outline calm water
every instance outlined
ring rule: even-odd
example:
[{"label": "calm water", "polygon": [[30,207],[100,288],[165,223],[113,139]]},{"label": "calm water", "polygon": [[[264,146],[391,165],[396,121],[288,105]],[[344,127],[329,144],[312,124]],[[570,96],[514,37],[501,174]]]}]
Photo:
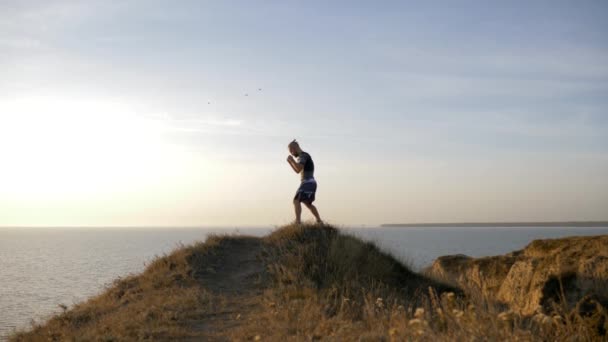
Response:
[{"label": "calm water", "polygon": [[[15,328],[27,327],[32,318],[38,321],[60,310],[58,304],[71,305],[99,292],[115,278],[143,270],[147,262],[156,256],[169,252],[181,243],[186,244],[204,240],[209,233],[239,233],[233,229],[177,228],[0,228],[0,337]],[[533,239],[558,237],[574,235],[591,235],[608,234],[608,228],[550,228],[542,227],[492,228],[342,228],[347,232],[377,243],[380,247],[416,268],[425,266],[441,255],[462,253],[473,256],[503,254],[523,247]],[[271,232],[270,228],[239,229],[248,234],[260,236]]]}]

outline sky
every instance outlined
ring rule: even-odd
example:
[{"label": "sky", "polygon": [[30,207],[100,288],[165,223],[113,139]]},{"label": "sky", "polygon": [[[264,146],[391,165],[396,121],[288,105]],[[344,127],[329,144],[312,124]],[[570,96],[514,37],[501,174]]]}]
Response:
[{"label": "sky", "polygon": [[126,0],[122,1],[2,0],[0,10],[0,226],[277,226],[293,220],[291,201],[300,181],[286,162],[288,142],[296,138],[315,161],[318,190],[316,203],[324,220],[338,225],[431,222],[607,220],[608,200],[608,4],[604,1],[197,1]]}]

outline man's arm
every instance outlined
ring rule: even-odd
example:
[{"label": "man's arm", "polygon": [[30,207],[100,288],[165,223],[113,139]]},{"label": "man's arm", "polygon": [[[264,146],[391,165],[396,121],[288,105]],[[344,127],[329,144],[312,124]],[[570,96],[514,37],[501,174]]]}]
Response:
[{"label": "man's arm", "polygon": [[296,173],[300,173],[303,168],[303,165],[296,162],[292,156],[290,154],[287,159],[288,162],[294,171]]}]

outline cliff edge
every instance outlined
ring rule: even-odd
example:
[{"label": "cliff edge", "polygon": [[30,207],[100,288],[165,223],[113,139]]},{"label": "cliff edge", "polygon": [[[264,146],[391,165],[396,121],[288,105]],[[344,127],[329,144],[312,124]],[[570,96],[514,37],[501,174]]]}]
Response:
[{"label": "cliff edge", "polygon": [[440,257],[434,262],[428,271],[434,276],[483,294],[507,305],[513,310],[523,315],[530,315],[540,312],[550,313],[557,305],[566,305],[569,310],[579,305],[579,309],[586,310],[585,306],[592,301],[608,308],[608,235],[600,236],[580,236],[557,239],[534,240],[521,250],[503,255],[479,258],[474,258],[463,255],[453,255]]}]

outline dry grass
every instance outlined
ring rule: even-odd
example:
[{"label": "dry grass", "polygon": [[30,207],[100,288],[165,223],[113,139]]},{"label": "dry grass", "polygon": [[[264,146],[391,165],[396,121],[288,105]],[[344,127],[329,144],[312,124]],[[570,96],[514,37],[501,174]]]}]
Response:
[{"label": "dry grass", "polygon": [[52,317],[42,324],[33,322],[30,330],[17,332],[10,337],[9,341],[116,341],[149,339],[156,340],[177,339],[195,336],[189,326],[189,322],[198,320],[207,313],[211,312],[222,302],[221,298],[211,296],[204,288],[200,287],[194,277],[197,269],[204,268],[205,257],[212,253],[223,237],[213,236],[203,243],[176,249],[171,254],[156,258],[147,267],[143,273],[118,279],[103,293],[77,305],[72,308]]},{"label": "dry grass", "polygon": [[[587,341],[604,340],[608,324],[608,314],[603,307],[591,299],[581,302],[585,310],[567,310],[556,304],[551,315],[538,314],[532,317],[521,317],[470,289],[463,291],[412,271],[372,244],[344,234],[329,226],[302,225],[282,227],[261,240],[264,246],[261,256],[267,268],[264,293],[247,295],[255,303],[237,324],[227,325],[234,328],[214,335],[219,340],[309,341],[314,340],[343,341],[453,341],[458,340],[485,341],[522,340],[527,341],[566,340]],[[71,340],[77,341],[160,340],[202,340],[196,329],[205,318],[221,309],[222,299],[201,286],[201,275],[211,267],[208,260],[228,258],[219,247],[232,238],[215,236],[204,243],[179,249],[167,256],[157,259],[140,275],[117,280],[106,292],[52,318],[44,324],[34,326],[31,331],[17,333],[10,338],[14,341]],[[213,329],[214,325],[207,322],[207,329]]]},{"label": "dry grass", "polygon": [[466,341],[604,341],[607,315],[601,308],[592,316],[583,317],[572,313],[548,315],[539,314],[532,317],[521,317],[510,311],[500,311],[490,305],[477,306],[465,300],[458,300],[451,292],[436,297],[431,290],[427,303],[416,308],[403,303],[408,301],[398,298],[386,298],[378,297],[371,291],[357,298],[342,298],[342,303],[337,312],[327,313],[327,302],[333,297],[302,289],[298,292],[279,293],[275,292],[269,293],[266,298],[268,310],[261,313],[256,321],[252,321],[232,333],[233,340],[247,340],[259,335],[262,340],[278,341],[283,340],[305,341],[314,340],[345,341]]},{"label": "dry grass", "polygon": [[358,294],[363,289],[385,289],[390,292],[411,298],[417,298],[419,294],[426,294],[429,286],[440,292],[460,292],[457,288],[429,278],[412,271],[389,254],[382,251],[372,243],[365,242],[355,237],[341,233],[335,228],[329,226],[301,225],[283,227],[267,237],[268,245],[267,262],[270,266],[278,287],[285,285],[307,286],[322,291],[330,290],[340,295]]}]

